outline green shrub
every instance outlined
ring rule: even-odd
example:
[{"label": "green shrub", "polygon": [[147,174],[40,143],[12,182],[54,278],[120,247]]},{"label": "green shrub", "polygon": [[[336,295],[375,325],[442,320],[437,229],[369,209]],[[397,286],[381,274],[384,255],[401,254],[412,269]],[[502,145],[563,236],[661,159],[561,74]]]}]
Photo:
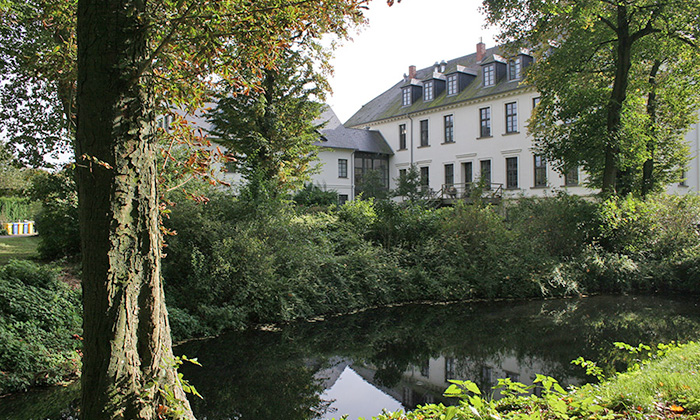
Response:
[{"label": "green shrub", "polygon": [[169,306],[174,308],[174,328],[179,338],[215,334],[227,329],[349,311],[372,306],[420,300],[443,301],[476,298],[519,298],[574,295],[586,293],[671,290],[688,291],[699,290],[700,257],[696,219],[699,214],[698,198],[658,197],[646,202],[617,201],[602,204],[567,195],[544,198],[521,199],[502,207],[466,205],[433,209],[418,201],[403,203],[358,199],[325,212],[305,213],[281,201],[255,202],[214,192],[208,204],[178,201],[165,225],[178,233],[168,239],[163,269]]},{"label": "green shrub", "polygon": [[43,204],[36,220],[36,226],[40,236],[40,243],[38,249],[40,256],[44,259],[53,260],[58,258],[77,255],[80,251],[80,231],[78,217],[78,203],[77,190],[72,171],[68,169],[54,174],[45,174],[35,177],[31,191],[31,196]]},{"label": "green shrub", "polygon": [[577,255],[586,245],[591,243],[596,236],[599,223],[597,219],[597,203],[585,199],[581,197],[567,194],[562,192],[553,197],[522,197],[511,203],[506,203],[507,227],[518,232],[520,240],[530,242],[537,251],[545,255],[559,257],[569,257]]},{"label": "green shrub", "polygon": [[[36,209],[32,202],[28,198],[22,197],[0,197],[0,223],[14,222],[33,219],[36,211]],[[0,234],[4,234],[1,231]]]},{"label": "green shrub", "polygon": [[80,341],[74,338],[81,334],[80,294],[59,281],[55,270],[26,261],[12,261],[0,269],[0,394],[27,389],[30,386],[51,384],[59,382],[79,371],[81,363],[79,353]]},{"label": "green shrub", "polygon": [[304,206],[322,206],[326,207],[338,203],[338,193],[334,190],[325,190],[316,185],[311,183],[304,185],[306,186],[294,195],[293,200],[297,205]]}]

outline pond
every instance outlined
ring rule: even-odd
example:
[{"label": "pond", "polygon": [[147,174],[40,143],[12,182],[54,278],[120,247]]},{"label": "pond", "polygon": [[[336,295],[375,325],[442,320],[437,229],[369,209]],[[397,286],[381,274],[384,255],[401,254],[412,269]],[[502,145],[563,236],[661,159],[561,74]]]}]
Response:
[{"label": "pond", "polygon": [[[270,419],[305,420],[338,418],[347,413],[350,419],[369,418],[382,410],[412,409],[417,405],[431,402],[456,403],[441,396],[450,379],[470,379],[487,391],[500,378],[508,378],[530,385],[536,373],[552,376],[564,384],[579,384],[588,380],[582,368],[569,363],[579,356],[619,369],[624,368],[625,355],[614,349],[613,342],[620,341],[631,344],[697,340],[700,335],[700,310],[695,299],[658,297],[600,296],[581,299],[436,305],[413,305],[372,310],[315,322],[298,322],[270,331],[251,331],[231,333],[215,338],[189,342],[176,347],[176,353],[198,358],[203,366],[183,366],[183,373],[205,398],[191,400],[198,419],[219,420],[227,419],[260,420]],[[30,412],[20,397],[0,399],[0,418],[28,419],[18,414]],[[35,418],[52,418],[50,413]]]}]

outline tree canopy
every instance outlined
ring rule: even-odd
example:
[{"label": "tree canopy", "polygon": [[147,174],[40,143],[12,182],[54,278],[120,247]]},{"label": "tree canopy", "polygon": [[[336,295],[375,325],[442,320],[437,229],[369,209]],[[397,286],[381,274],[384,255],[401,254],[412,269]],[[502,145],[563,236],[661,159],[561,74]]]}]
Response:
[{"label": "tree canopy", "polygon": [[[76,176],[78,180],[83,269],[84,346],[81,417],[87,419],[193,417],[183,391],[187,388],[176,374],[177,360],[173,358],[160,275],[161,241],[159,225],[160,207],[156,185],[155,147],[158,137],[155,117],[171,106],[192,113],[208,99],[215,84],[223,81],[244,92],[258,92],[265,72],[277,70],[286,51],[304,47],[297,40],[317,38],[329,32],[345,38],[350,27],[362,22],[367,0],[172,0],[154,1],[120,0],[39,0],[27,2],[11,0],[0,3],[0,24],[14,29],[1,34],[5,39],[14,42],[18,48],[3,48],[4,59],[15,60],[3,72],[25,78],[26,97],[38,105],[43,94],[55,124],[27,131],[38,145],[57,126],[64,127],[67,139],[75,133]],[[196,146],[207,144],[205,139],[183,129],[184,141]],[[195,166],[204,153],[198,150],[188,159],[189,166]],[[189,125],[183,118],[175,123],[181,128]]]},{"label": "tree canopy", "polygon": [[[208,116],[214,127],[212,134],[232,155],[232,162],[228,165],[248,178],[257,177],[266,180],[272,190],[280,192],[301,187],[311,174],[317,154],[313,143],[319,139],[316,122],[324,105],[318,101],[325,98],[325,93],[329,88],[324,74],[314,68],[316,60],[305,51],[289,50],[282,53],[274,68],[263,70],[259,77],[260,89],[247,94],[240,89],[227,83],[221,88],[216,107]],[[307,40],[311,52],[324,51],[312,40]]]},{"label": "tree canopy", "polygon": [[580,165],[589,173],[591,184],[607,192],[645,192],[663,187],[669,181],[678,180],[687,160],[687,151],[683,138],[700,105],[700,93],[696,88],[700,75],[700,26],[697,17],[700,12],[700,3],[674,0],[484,0],[483,7],[489,22],[501,28],[500,40],[509,45],[512,50],[529,49],[537,60],[526,77],[540,92],[541,98],[529,127],[536,145],[544,155],[563,170]]}]

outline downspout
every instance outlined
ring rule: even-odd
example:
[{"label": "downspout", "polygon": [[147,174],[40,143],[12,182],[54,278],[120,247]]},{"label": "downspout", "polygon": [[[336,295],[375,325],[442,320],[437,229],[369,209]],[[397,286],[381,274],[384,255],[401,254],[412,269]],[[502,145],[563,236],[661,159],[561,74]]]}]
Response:
[{"label": "downspout", "polygon": [[413,120],[410,113],[407,113],[406,116],[410,121],[410,167],[412,168],[414,164],[414,137]]},{"label": "downspout", "polygon": [[355,198],[355,173],[354,175],[355,167],[355,157],[354,159],[355,150],[353,150],[350,157],[351,158],[349,164],[348,162],[350,176],[351,188],[351,199],[354,200]]}]

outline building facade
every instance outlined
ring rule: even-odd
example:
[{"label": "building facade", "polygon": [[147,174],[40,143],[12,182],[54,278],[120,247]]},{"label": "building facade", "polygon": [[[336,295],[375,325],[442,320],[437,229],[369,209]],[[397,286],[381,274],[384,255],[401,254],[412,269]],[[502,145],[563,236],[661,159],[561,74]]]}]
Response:
[{"label": "building facade", "polygon": [[[584,186],[586,174],[576,167],[562,173],[556,170],[534,150],[532,140],[527,134],[527,123],[539,100],[537,90],[523,83],[524,72],[534,59],[523,52],[512,58],[500,56],[498,47],[488,49],[480,41],[475,53],[418,70],[412,65],[402,80],[366,104],[344,124],[347,128],[380,132],[393,152],[388,165],[390,187],[394,188],[400,175],[414,166],[420,171],[421,183],[436,195],[457,197],[465,196],[478,187],[503,197],[552,195],[558,189],[579,195],[589,195],[597,192]],[[700,129],[696,123],[687,136],[692,156],[684,182],[668,187],[670,193],[697,192],[700,181],[697,152],[700,145]]]}]

